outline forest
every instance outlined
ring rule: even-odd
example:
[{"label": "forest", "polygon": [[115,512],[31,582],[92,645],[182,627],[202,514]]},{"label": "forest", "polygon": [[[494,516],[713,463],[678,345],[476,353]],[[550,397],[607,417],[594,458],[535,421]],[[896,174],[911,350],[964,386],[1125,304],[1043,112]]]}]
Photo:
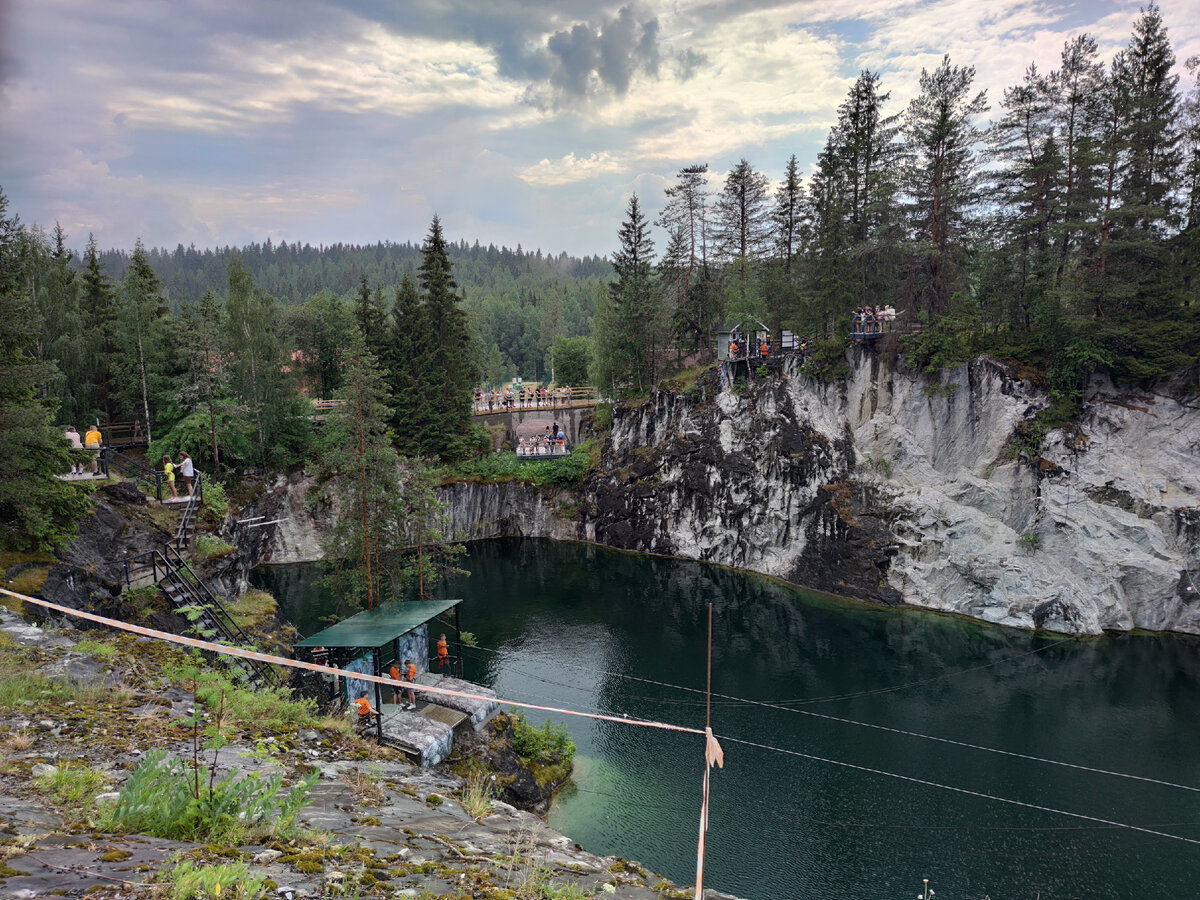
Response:
[{"label": "forest", "polygon": [[1200,238],[1200,58],[1185,61],[1190,83],[1180,88],[1176,58],[1157,5],[1142,9],[1126,46],[1110,60],[1101,60],[1096,39],[1084,33],[1065,43],[1058,66],[1047,73],[1030,64],[1021,83],[1006,88],[995,103],[974,86],[975,70],[945,58],[936,69],[922,71],[915,98],[902,110],[892,109],[880,74],[863,71],[837,110],[837,120],[807,177],[793,154],[775,183],[743,158],[714,190],[705,163],[681,168],[654,222],[665,235],[659,254],[639,197],[629,199],[613,259],[616,278],[595,319],[595,382],[614,390],[643,391],[661,375],[664,346],[689,350],[708,346],[716,323],[725,318],[764,322],[776,335],[785,326],[815,341],[814,370],[837,375],[854,309],[865,305],[897,308],[907,365],[932,369],[988,353],[1043,378],[1068,415],[1087,375],[1098,370],[1139,383],[1167,377],[1195,363],[1200,342],[1197,268]]},{"label": "forest", "polygon": [[649,216],[636,194],[627,200],[610,254],[578,258],[447,241],[436,217],[424,242],[321,246],[266,242],[238,248],[101,250],[92,236],[78,254],[61,228],[24,227],[0,195],[4,351],[15,380],[10,396],[40,403],[50,423],[140,422],[155,454],[187,446],[199,464],[219,471],[284,469],[311,456],[314,437],[308,397],[336,397],[370,382],[380,404],[375,419],[395,451],[409,457],[461,459],[487,444],[468,424],[469,393],[478,383],[549,380],[556,365],[577,384],[585,377],[612,400],[643,395],[682,360],[711,358],[714,331],[722,322],[751,320],[806,336],[813,346],[805,371],[832,380],[843,371],[851,317],[860,306],[895,306],[900,327],[878,346],[913,367],[930,370],[989,353],[1045,383],[1054,401],[1046,427],[1075,414],[1087,376],[1099,371],[1135,383],[1167,378],[1195,366],[1200,343],[1197,266],[1200,240],[1200,59],[1187,60],[1185,85],[1157,5],[1141,10],[1126,46],[1106,61],[1089,34],[1071,38],[1051,72],[1029,65],[1024,78],[994,101],[975,87],[975,70],[949,60],[923,71],[912,102],[896,110],[880,74],[863,71],[848,92],[820,153],[806,174],[793,153],[776,182],[742,158],[720,179],[702,161],[681,168]]}]

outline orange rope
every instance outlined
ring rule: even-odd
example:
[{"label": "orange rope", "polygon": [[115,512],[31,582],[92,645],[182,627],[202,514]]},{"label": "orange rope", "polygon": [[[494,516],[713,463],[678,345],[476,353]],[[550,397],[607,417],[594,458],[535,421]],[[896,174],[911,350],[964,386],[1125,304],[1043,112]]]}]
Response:
[{"label": "orange rope", "polygon": [[217,653],[289,667],[342,676],[348,678],[404,688],[418,689],[423,692],[503,704],[517,707],[656,729],[703,735],[706,731],[667,723],[558,708],[457,691],[311,663],[169,633],[108,618],[80,610],[74,609],[6,589],[0,587],[0,593],[71,616],[155,639]]}]

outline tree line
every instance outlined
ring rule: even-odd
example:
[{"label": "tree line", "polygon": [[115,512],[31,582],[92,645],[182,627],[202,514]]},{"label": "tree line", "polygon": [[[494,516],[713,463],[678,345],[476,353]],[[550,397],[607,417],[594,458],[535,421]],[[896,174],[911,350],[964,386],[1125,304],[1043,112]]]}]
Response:
[{"label": "tree line", "polygon": [[[1021,83],[1005,89],[995,109],[974,85],[975,69],[944,61],[921,74],[917,94],[904,110],[892,111],[880,75],[864,70],[844,100],[810,177],[803,178],[794,154],[776,185],[744,159],[733,166],[715,192],[703,162],[680,169],[654,222],[666,235],[659,254],[639,197],[628,200],[612,261],[616,276],[596,315],[596,380],[614,393],[643,391],[661,375],[667,347],[682,352],[710,348],[716,326],[725,319],[757,321],[818,339],[818,358],[840,358],[854,309],[867,305],[896,306],[904,323],[922,323],[922,332],[906,341],[911,362],[932,367],[987,353],[1036,365],[1061,397],[1077,396],[1082,377],[1098,368],[1141,381],[1166,376],[1196,361],[1200,338],[1197,267],[1200,239],[1200,82],[1183,91],[1173,71],[1176,61],[1158,6],[1143,8],[1126,47],[1105,63],[1092,36],[1082,35],[1065,42],[1058,67],[1048,73],[1029,66]],[[1190,59],[1186,66],[1194,79],[1200,59]]]},{"label": "tree line", "polygon": [[[495,386],[518,375],[527,380],[545,380],[551,368],[554,341],[590,336],[598,291],[603,291],[611,275],[610,263],[600,256],[575,257],[479,244],[447,241],[447,250],[471,326],[481,376]],[[174,250],[144,249],[145,262],[156,272],[170,311],[177,313],[190,304],[197,304],[207,290],[224,290],[230,259],[236,255],[255,283],[275,299],[285,317],[297,306],[313,303],[323,309],[330,296],[349,302],[360,291],[363,278],[389,300],[406,276],[415,281],[422,256],[419,244],[384,242],[367,245],[336,244],[317,246],[268,240],[235,248],[202,249],[178,246]],[[99,252],[100,267],[114,279],[120,281],[132,263],[132,253],[113,249]],[[44,256],[50,257],[56,237],[46,236]]]}]

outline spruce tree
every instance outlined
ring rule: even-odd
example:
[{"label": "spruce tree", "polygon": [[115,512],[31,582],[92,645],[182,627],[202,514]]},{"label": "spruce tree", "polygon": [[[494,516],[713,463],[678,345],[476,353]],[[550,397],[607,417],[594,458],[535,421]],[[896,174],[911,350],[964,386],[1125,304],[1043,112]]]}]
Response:
[{"label": "spruce tree", "polygon": [[385,366],[394,411],[391,423],[398,449],[403,455],[414,456],[420,454],[424,437],[432,420],[428,415],[424,396],[427,361],[426,354],[429,349],[428,329],[424,306],[415,284],[406,272],[395,295],[390,325],[390,337]]},{"label": "spruce tree", "polygon": [[424,403],[423,418],[425,423],[420,436],[421,455],[451,459],[465,451],[465,437],[470,424],[470,405],[476,378],[469,326],[452,273],[452,268],[439,218],[435,215],[422,248],[422,261],[419,272],[425,316],[425,344],[421,397]]},{"label": "spruce tree", "polygon": [[123,399],[125,410],[143,423],[147,441],[153,441],[154,409],[151,397],[156,397],[163,386],[168,354],[167,308],[158,277],[150,265],[145,247],[138,239],[115,307],[113,364],[117,375],[115,394]]},{"label": "spruce tree", "polygon": [[387,386],[359,328],[355,327],[343,356],[343,383],[336,396],[345,402],[331,410],[321,437],[323,470],[327,486],[341,512],[329,539],[327,555],[339,565],[331,580],[352,607],[374,608],[380,601],[386,585],[395,579],[405,541],[399,473],[400,461],[392,445],[392,436],[387,423],[391,416]]},{"label": "spruce tree", "polygon": [[7,216],[8,200],[0,189],[0,431],[4,440],[4,452],[0,454],[0,550],[45,551],[60,548],[74,533],[76,519],[88,510],[88,498],[79,488],[59,479],[57,475],[67,471],[72,460],[62,433],[52,426],[50,410],[37,399],[38,386],[54,374],[54,366],[34,360],[30,351],[36,338],[29,301],[22,289],[18,254],[22,228],[16,216]]},{"label": "spruce tree", "polygon": [[971,93],[975,68],[952,66],[947,55],[935,71],[922,70],[919,94],[910,103],[904,119],[904,187],[908,202],[908,225],[912,242],[910,295],[913,305],[933,316],[949,310],[952,297],[966,288],[966,271],[976,208],[980,200],[980,179],[976,149],[982,133],[975,119],[988,110],[986,92]]},{"label": "spruce tree", "polygon": [[654,245],[649,233],[649,225],[641,211],[637,195],[633,193],[626,208],[626,217],[619,230],[619,249],[613,254],[612,263],[616,279],[609,286],[607,302],[598,315],[601,334],[597,338],[598,369],[616,390],[631,389],[640,394],[653,386],[657,374],[655,353],[663,328],[660,293],[653,277]]}]

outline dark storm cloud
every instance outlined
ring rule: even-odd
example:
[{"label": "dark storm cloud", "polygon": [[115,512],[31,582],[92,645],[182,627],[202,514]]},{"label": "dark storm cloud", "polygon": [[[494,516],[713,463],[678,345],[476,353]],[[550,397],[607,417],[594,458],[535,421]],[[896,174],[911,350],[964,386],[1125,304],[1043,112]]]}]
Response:
[{"label": "dark storm cloud", "polygon": [[560,0],[548,4],[498,0],[481,5],[477,0],[417,0],[399,12],[394,5],[378,2],[373,4],[347,3],[345,8],[366,19],[377,21],[397,34],[466,40],[494,51],[501,76],[527,83],[526,98],[541,104],[566,102],[597,92],[611,92],[619,96],[627,93],[633,76],[640,71],[657,77],[660,62],[658,17],[642,12],[635,3],[608,12],[593,0]]}]

